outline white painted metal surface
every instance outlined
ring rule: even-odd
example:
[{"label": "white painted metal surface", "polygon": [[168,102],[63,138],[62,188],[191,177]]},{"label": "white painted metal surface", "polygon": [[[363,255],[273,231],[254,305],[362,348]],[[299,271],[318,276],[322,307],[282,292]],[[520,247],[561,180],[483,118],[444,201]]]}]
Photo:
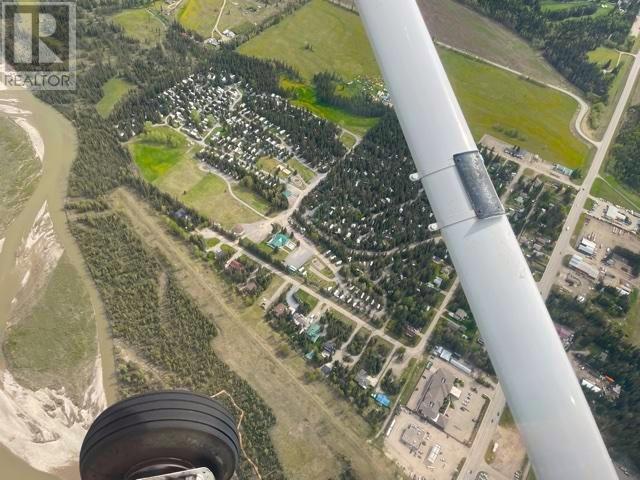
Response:
[{"label": "white painted metal surface", "polygon": [[476,218],[456,169],[452,167],[454,154],[476,150],[476,146],[441,63],[415,0],[358,0],[359,10],[387,84],[420,177],[485,343],[523,437],[538,478],[545,480],[609,480],[618,478],[579,384],[560,342],[545,305],[506,217],[502,216],[481,220]]}]

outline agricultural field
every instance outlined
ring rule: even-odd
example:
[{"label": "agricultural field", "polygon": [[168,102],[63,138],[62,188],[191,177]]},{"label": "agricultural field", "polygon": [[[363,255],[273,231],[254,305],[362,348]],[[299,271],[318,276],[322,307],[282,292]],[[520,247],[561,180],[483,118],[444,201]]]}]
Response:
[{"label": "agricultural field", "polygon": [[93,310],[88,293],[78,272],[64,254],[52,273],[46,286],[30,308],[21,310],[15,324],[9,329],[4,349],[5,354],[12,373],[20,383],[34,390],[45,387],[57,389],[63,387],[77,401],[82,401],[82,394],[90,380],[92,364],[96,356],[96,331]]},{"label": "agricultural field", "polygon": [[296,12],[239,47],[238,52],[260,58],[274,58],[280,60],[298,70],[304,79],[308,81],[317,73],[328,70],[333,71],[345,79],[352,79],[359,76],[372,77],[380,77],[379,70],[358,15],[323,0],[313,0]]},{"label": "agricultural field", "polygon": [[124,29],[125,35],[135,39],[146,45],[152,46],[159,42],[164,36],[167,27],[163,21],[157,16],[146,9],[142,8],[124,10],[110,18]]},{"label": "agricultural field", "polygon": [[151,130],[152,134],[144,133],[136,140],[129,144],[130,152],[143,177],[164,191],[175,196],[188,206],[197,210],[206,216],[228,228],[240,223],[251,223],[261,219],[258,215],[236,200],[229,191],[226,181],[217,175],[203,171],[195,160],[184,136],[167,127],[156,127]]},{"label": "agricultural field", "polygon": [[436,40],[479,56],[486,59],[509,67],[535,79],[565,88],[572,88],[568,82],[532,47],[527,42],[510,30],[496,22],[478,13],[454,0],[417,0],[420,8],[432,35]]},{"label": "agricultural field", "polygon": [[581,167],[585,162],[589,153],[589,147],[571,132],[570,124],[578,107],[577,102],[568,96],[556,91],[489,65],[449,50],[441,48],[439,53],[475,138],[480,139],[486,132],[505,141],[516,143],[522,147],[541,156],[545,160],[552,163],[560,163],[571,168]]},{"label": "agricultural field", "polygon": [[135,88],[135,86],[122,79],[114,77],[106,82],[102,87],[103,95],[101,99],[96,105],[96,109],[102,118],[107,118],[120,99],[126,95],[131,90]]},{"label": "agricultural field", "polygon": [[186,28],[194,31],[205,38],[210,37],[223,4],[224,0],[186,0],[177,15],[178,22]]},{"label": "agricultural field", "polygon": [[19,126],[7,118],[0,116],[0,170],[2,174],[0,178],[0,240],[4,237],[5,230],[8,226],[19,213],[35,188],[40,171],[40,162],[35,156],[28,136]]}]

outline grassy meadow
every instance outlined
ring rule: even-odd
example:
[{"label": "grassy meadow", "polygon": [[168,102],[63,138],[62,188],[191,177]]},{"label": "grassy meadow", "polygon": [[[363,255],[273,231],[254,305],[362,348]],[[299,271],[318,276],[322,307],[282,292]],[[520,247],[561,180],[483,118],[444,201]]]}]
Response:
[{"label": "grassy meadow", "polygon": [[196,32],[205,38],[210,37],[215,24],[223,4],[223,0],[186,0],[177,15],[177,19],[181,25],[188,29]]},{"label": "grassy meadow", "polygon": [[284,79],[281,82],[282,87],[291,92],[295,98],[291,101],[294,105],[306,108],[314,114],[330,121],[360,136],[362,136],[372,127],[378,122],[378,118],[372,117],[365,117],[353,115],[335,107],[319,103],[316,97],[314,88],[303,83],[295,82]]},{"label": "grassy meadow", "polygon": [[363,76],[380,76],[379,70],[358,15],[336,6],[324,0],[311,0],[311,2],[269,29],[240,46],[238,51],[244,54],[261,58],[273,58],[278,59],[296,68],[305,80],[310,80],[314,74],[328,69],[347,79]]},{"label": "grassy meadow", "polygon": [[620,183],[611,174],[603,174],[601,178],[596,178],[593,184],[590,194],[594,197],[603,199],[625,208],[640,211],[640,196],[624,186]]},{"label": "grassy meadow", "polygon": [[[130,152],[142,176],[162,190],[174,196],[184,203],[227,228],[230,228],[239,223],[249,223],[261,220],[257,214],[233,198],[225,180],[219,176],[202,170],[194,156],[194,152],[183,135],[168,127],[153,127],[129,144]],[[256,199],[256,195],[250,192]],[[253,206],[252,202],[246,201]]]},{"label": "grassy meadow", "polygon": [[565,88],[572,89],[571,85],[549,64],[537,50],[511,30],[455,0],[417,0],[420,9],[432,35],[436,40],[479,56],[486,59],[511,68],[535,79]]},{"label": "grassy meadow", "polygon": [[131,90],[136,87],[123,79],[113,77],[102,86],[103,96],[100,101],[96,105],[96,109],[100,115],[104,118],[108,117],[117,103]]},{"label": "grassy meadow", "polygon": [[158,17],[146,9],[142,8],[124,10],[110,18],[124,29],[125,35],[151,46],[159,42],[164,36],[167,27]]},{"label": "grassy meadow", "polygon": [[[581,167],[586,161],[589,151],[588,146],[580,140],[572,133],[570,125],[578,106],[575,100],[566,95],[487,64],[445,49],[440,49],[439,53],[467,120],[476,139],[487,133],[506,141],[516,143],[526,149],[538,154],[546,161],[565,165],[571,168]],[[504,134],[510,130],[518,131],[516,137]]]}]

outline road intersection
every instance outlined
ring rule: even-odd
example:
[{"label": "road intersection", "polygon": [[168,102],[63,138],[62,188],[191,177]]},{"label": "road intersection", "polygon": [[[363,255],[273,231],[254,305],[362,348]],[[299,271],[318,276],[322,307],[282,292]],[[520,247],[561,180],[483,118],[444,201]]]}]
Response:
[{"label": "road intersection", "polygon": [[[539,283],[539,288],[542,296],[546,299],[549,294],[561,268],[564,256],[571,251],[570,241],[580,217],[583,207],[595,180],[598,176],[623,115],[636,82],[640,69],[640,55],[635,55],[634,60],[623,90],[602,140],[598,142],[590,142],[595,145],[596,151],[583,183],[579,189],[547,265],[542,278]],[[461,471],[459,480],[473,480],[478,471],[485,468],[484,455],[499,423],[491,417],[490,412],[502,412],[506,405],[506,401],[502,388],[498,384],[494,398],[478,432],[476,439],[470,450],[469,455]]]}]

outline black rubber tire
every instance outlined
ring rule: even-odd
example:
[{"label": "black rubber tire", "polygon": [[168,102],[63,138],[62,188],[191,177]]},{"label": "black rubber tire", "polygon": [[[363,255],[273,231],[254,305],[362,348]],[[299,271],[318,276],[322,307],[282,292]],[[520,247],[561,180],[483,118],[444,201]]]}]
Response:
[{"label": "black rubber tire", "polygon": [[109,407],[95,419],[84,439],[80,454],[80,473],[82,480],[130,480],[136,476],[131,474],[140,466],[156,459],[173,459],[185,468],[207,467],[213,472],[217,480],[229,480],[234,473],[240,453],[240,444],[234,419],[220,403],[208,397],[185,391],[159,391],[128,398]]}]

